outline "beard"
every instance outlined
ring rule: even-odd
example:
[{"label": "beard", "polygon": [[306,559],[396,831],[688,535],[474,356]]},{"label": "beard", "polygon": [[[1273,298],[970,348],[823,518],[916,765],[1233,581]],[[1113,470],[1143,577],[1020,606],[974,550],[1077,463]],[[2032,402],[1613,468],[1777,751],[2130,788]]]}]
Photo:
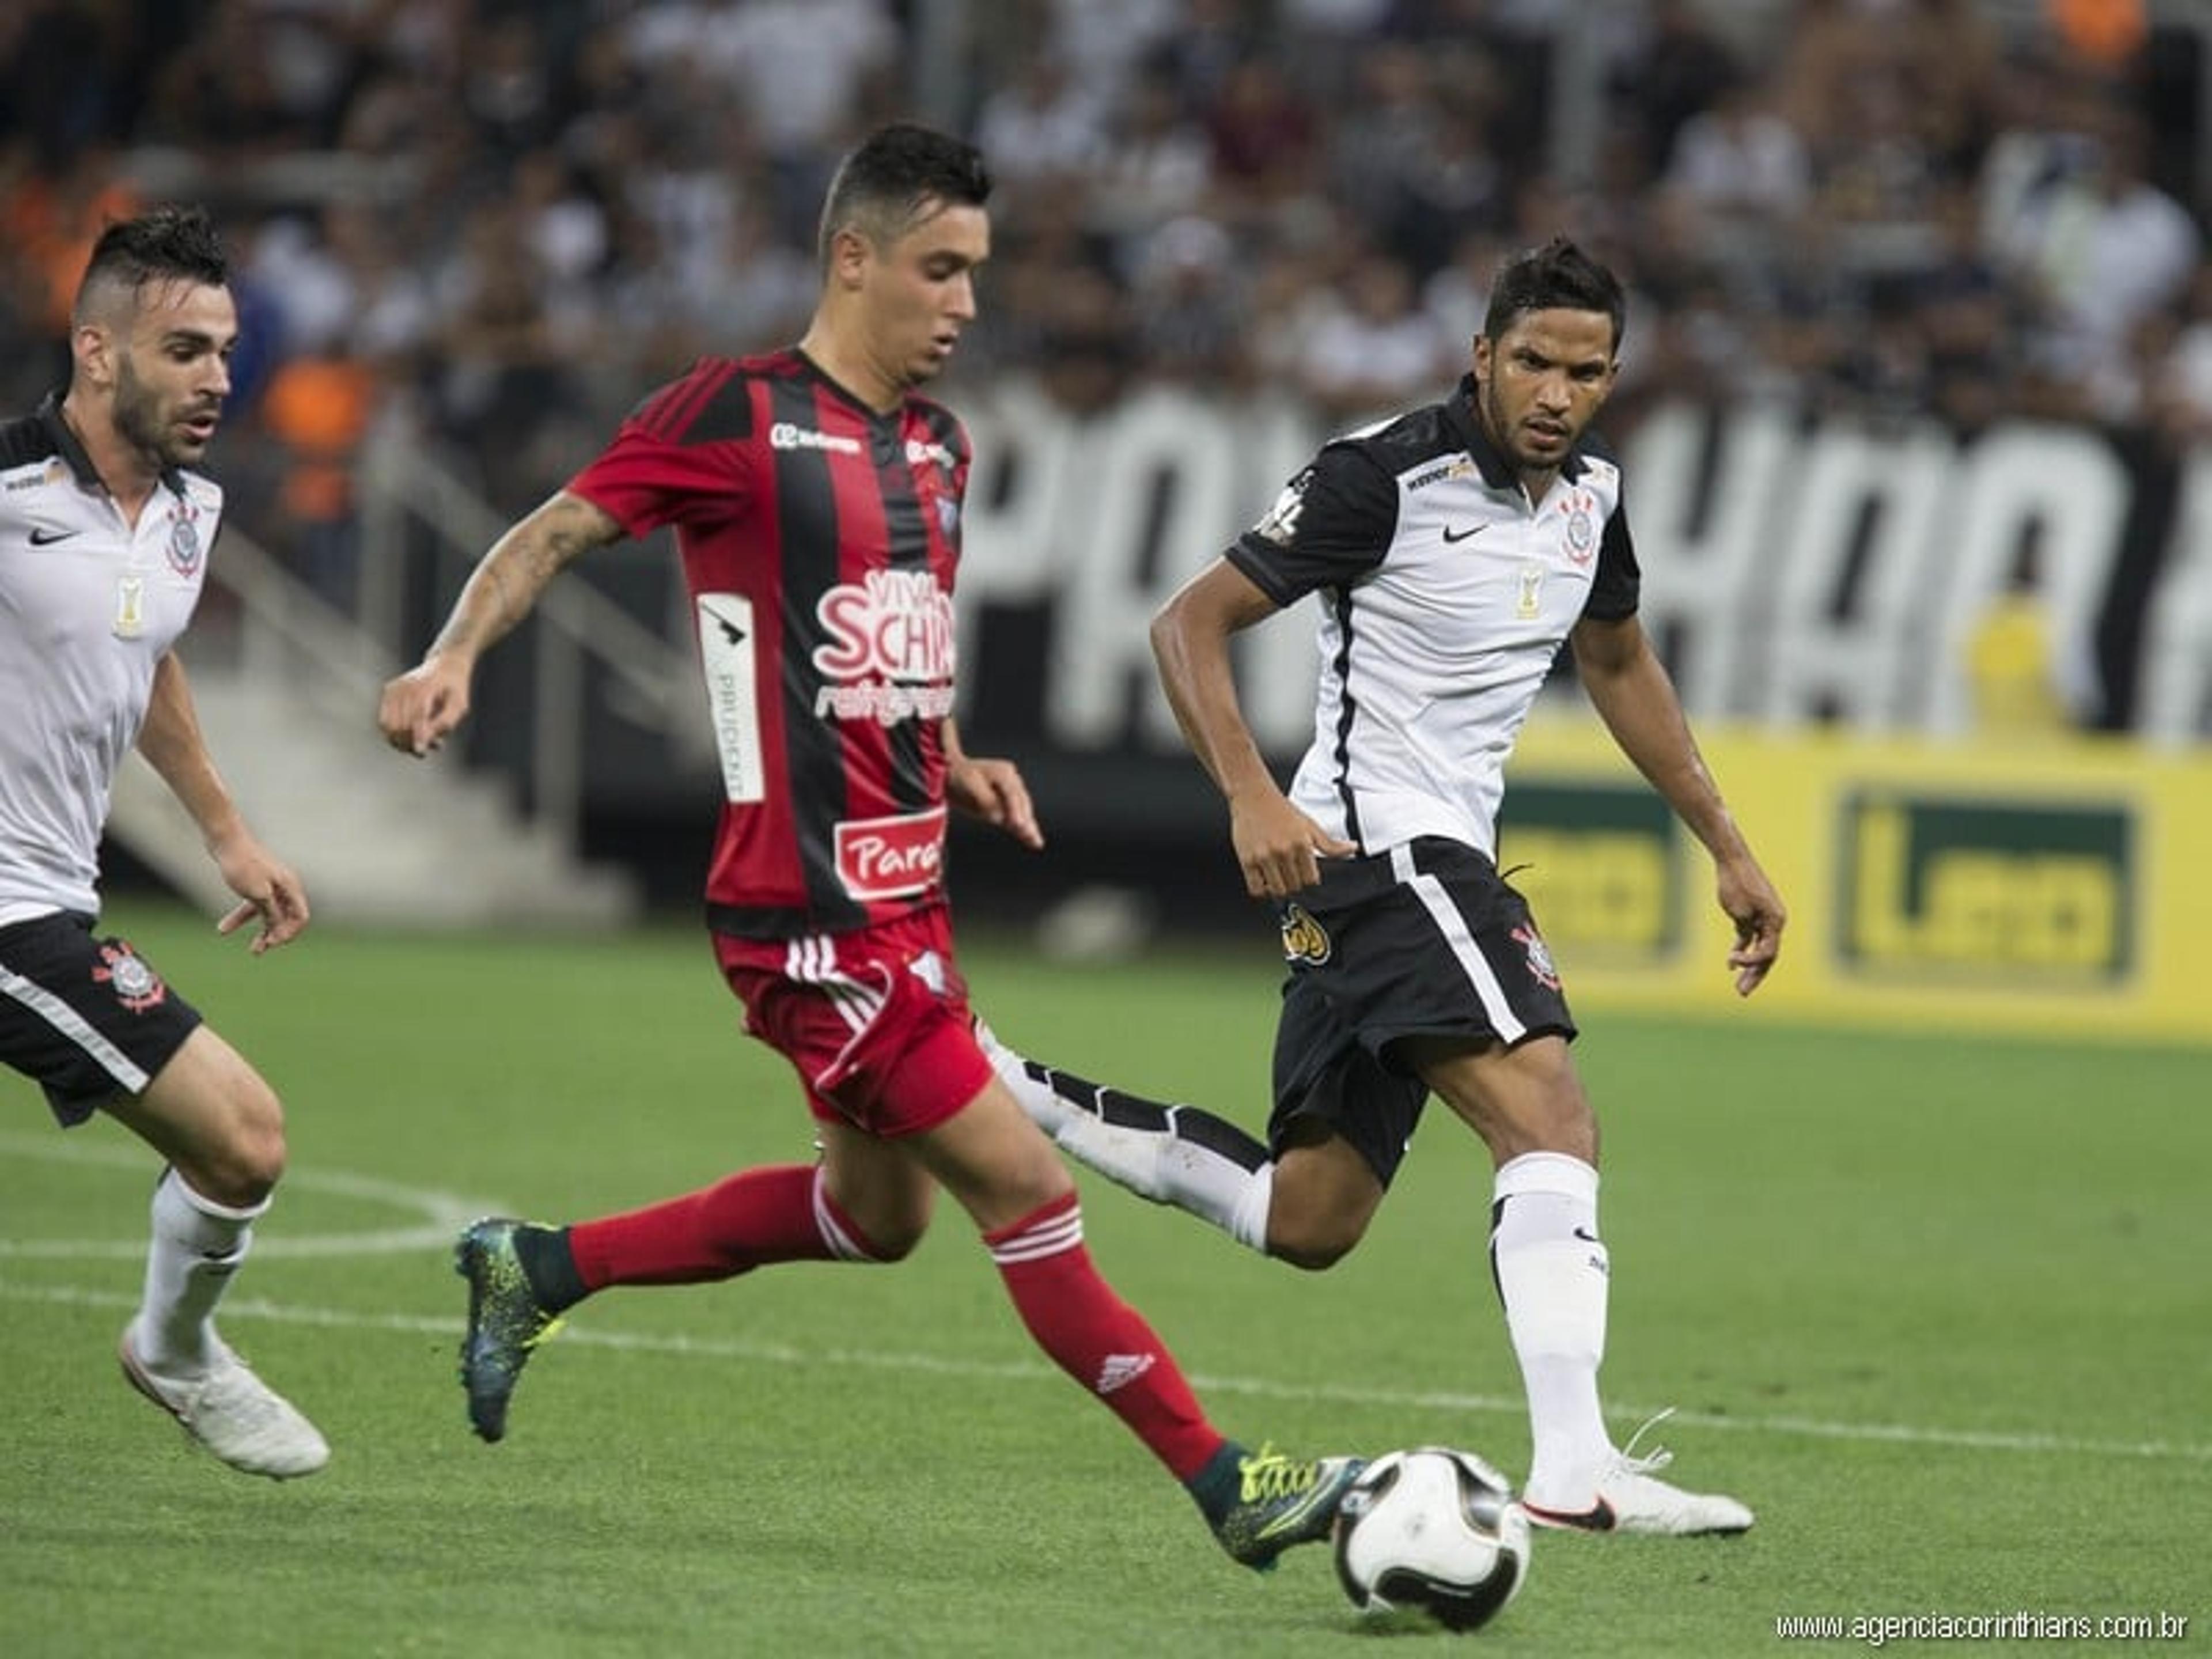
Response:
[{"label": "beard", "polygon": [[158,395],[137,377],[127,354],[119,359],[112,418],[118,433],[134,449],[157,459],[163,468],[175,468],[198,459],[206,447],[164,418]]}]

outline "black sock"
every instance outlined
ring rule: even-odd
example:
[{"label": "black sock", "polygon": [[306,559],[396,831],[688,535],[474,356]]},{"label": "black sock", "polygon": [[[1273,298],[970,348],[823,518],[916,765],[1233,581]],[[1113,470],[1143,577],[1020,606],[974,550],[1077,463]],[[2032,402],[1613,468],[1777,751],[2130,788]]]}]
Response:
[{"label": "black sock", "polygon": [[580,1279],[569,1243],[568,1229],[526,1225],[517,1228],[513,1238],[516,1253],[536,1300],[550,1314],[558,1314],[584,1299],[590,1293]]},{"label": "black sock", "polygon": [[1218,1526],[1240,1500],[1242,1483],[1240,1463],[1247,1455],[1245,1449],[1234,1441],[1226,1441],[1199,1472],[1183,1484],[1210,1523]]}]

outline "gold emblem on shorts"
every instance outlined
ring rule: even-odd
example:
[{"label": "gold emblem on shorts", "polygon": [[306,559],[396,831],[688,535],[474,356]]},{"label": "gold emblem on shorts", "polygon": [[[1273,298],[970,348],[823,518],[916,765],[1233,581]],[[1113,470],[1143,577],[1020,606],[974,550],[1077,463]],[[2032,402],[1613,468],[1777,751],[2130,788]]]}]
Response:
[{"label": "gold emblem on shorts", "polygon": [[1293,902],[1283,907],[1281,927],[1282,945],[1286,960],[1319,965],[1327,962],[1332,953],[1333,943],[1325,929],[1308,913]]}]

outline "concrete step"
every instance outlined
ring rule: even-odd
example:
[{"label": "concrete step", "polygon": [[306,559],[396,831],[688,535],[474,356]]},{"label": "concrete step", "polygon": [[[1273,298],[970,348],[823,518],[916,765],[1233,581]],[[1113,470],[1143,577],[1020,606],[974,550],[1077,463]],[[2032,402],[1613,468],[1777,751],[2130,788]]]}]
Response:
[{"label": "concrete step", "polygon": [[[573,856],[560,833],[523,818],[502,787],[440,756],[413,763],[389,750],[366,716],[350,721],[256,677],[195,667],[193,693],[210,754],[261,840],[299,872],[319,919],[376,927],[458,928],[486,927],[611,927],[635,919],[641,907],[635,882],[623,872],[588,866]],[[118,776],[110,833],[198,903],[217,911],[234,902],[204,852],[197,830],[151,769],[135,756]]]}]

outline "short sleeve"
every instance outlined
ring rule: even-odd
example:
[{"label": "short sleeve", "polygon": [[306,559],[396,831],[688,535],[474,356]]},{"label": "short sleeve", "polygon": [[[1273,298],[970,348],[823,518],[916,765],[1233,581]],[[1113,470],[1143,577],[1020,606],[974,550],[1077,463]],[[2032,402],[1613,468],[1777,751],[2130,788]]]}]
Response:
[{"label": "short sleeve", "polygon": [[1591,591],[1583,614],[1601,621],[1620,621],[1637,614],[1640,598],[1640,569],[1632,544],[1624,497],[1608,517],[1602,535]]},{"label": "short sleeve", "polygon": [[1286,485],[1271,508],[1226,554],[1227,559],[1280,606],[1287,606],[1310,592],[1353,582],[1379,565],[1395,533],[1399,500],[1395,479],[1364,452],[1352,444],[1331,444]]},{"label": "short sleeve", "polygon": [[567,489],[605,509],[631,537],[641,537],[665,525],[688,525],[732,517],[744,509],[752,493],[740,447],[730,443],[683,443],[656,434],[635,418],[626,422],[606,448],[568,482]]}]

